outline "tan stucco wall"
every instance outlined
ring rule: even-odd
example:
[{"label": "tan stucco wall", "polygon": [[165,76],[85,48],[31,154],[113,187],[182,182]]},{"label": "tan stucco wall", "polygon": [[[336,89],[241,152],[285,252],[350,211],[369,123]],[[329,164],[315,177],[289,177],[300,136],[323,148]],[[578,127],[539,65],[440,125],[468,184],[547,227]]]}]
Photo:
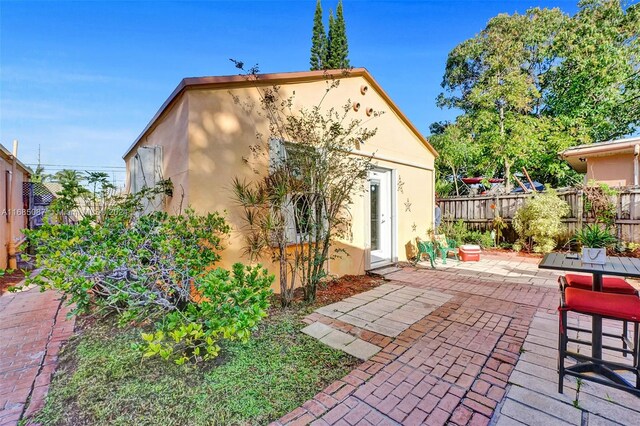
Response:
[{"label": "tan stucco wall", "polygon": [[[124,158],[127,169],[127,180],[130,176],[129,169],[131,159],[136,153],[138,148],[142,146],[162,146],[163,169],[164,179],[171,179],[174,187],[173,197],[165,197],[165,210],[171,213],[179,212],[182,206],[183,210],[187,205],[188,199],[188,151],[187,134],[189,109],[186,95],[178,98],[172,107],[157,121],[155,126],[143,137],[141,142]],[[127,192],[131,183],[127,182]],[[184,201],[182,196],[184,191]]]},{"label": "tan stucco wall", "polygon": [[[8,266],[8,244],[13,238],[14,241],[24,238],[21,230],[27,227],[28,223],[28,218],[24,210],[23,197],[23,182],[28,181],[28,175],[18,165],[12,175],[13,195],[7,206],[5,197],[9,192],[9,188],[6,187],[6,172],[12,170],[12,165],[9,160],[0,155],[0,214],[0,245],[0,269],[6,269]],[[9,224],[8,219],[12,221]]]},{"label": "tan stucco wall", "polygon": [[[257,88],[188,90],[189,120],[189,203],[199,212],[227,210],[227,219],[234,229],[221,264],[227,267],[238,260],[247,261],[242,255],[242,239],[240,230],[243,224],[238,207],[233,204],[231,186],[234,177],[255,179],[257,175],[242,160],[251,156],[250,146],[256,143],[256,131],[268,135],[267,122],[255,114],[247,115],[241,106],[234,103],[232,94],[242,101],[257,101]],[[361,153],[375,154],[377,166],[396,170],[401,182],[402,192],[397,193],[397,241],[395,249],[398,260],[406,260],[405,244],[417,236],[423,236],[432,223],[434,191],[432,171],[398,163],[417,164],[425,168],[433,169],[434,156],[410,129],[405,125],[384,100],[363,77],[341,79],[339,87],[331,91],[323,102],[324,106],[340,107],[349,100],[359,102],[361,106],[358,112],[352,111],[351,117],[364,119],[366,127],[379,129],[374,138],[361,147]],[[365,268],[366,236],[366,193],[355,197],[351,212],[354,217],[352,227],[353,237],[344,243],[344,248],[353,255],[330,262],[329,271],[338,275],[363,273]],[[323,80],[280,86],[281,96],[286,97],[295,92],[293,111],[316,104],[323,98],[327,86]],[[379,117],[367,117],[367,108],[385,112]],[[370,88],[364,96],[360,93],[362,84]],[[259,169],[266,173],[266,158]],[[408,212],[406,203],[411,204]]]},{"label": "tan stucco wall", "polygon": [[634,184],[633,169],[633,165],[634,157],[632,153],[621,154],[599,157],[591,157],[587,158],[587,171],[586,176],[587,182],[593,180],[613,186],[625,186]]}]

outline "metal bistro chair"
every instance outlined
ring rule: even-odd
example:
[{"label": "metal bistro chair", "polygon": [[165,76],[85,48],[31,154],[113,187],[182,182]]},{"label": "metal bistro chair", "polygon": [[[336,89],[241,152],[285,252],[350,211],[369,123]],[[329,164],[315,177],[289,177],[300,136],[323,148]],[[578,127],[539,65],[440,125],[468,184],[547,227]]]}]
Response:
[{"label": "metal bistro chair", "polygon": [[[623,294],[639,296],[638,290],[637,290],[623,278],[615,277],[603,277],[602,284],[602,291],[606,293]],[[593,282],[593,277],[590,275],[585,275],[569,273],[557,278],[562,292],[568,287],[586,290],[592,290]],[[628,348],[628,321],[623,319],[623,328],[621,338],[624,350]],[[627,358],[627,353],[623,351],[623,356]],[[619,337],[609,335],[607,337]]]},{"label": "metal bistro chair", "polygon": [[424,254],[428,255],[432,270],[435,269],[435,263],[434,263],[436,255],[435,252],[435,247],[433,242],[423,241],[416,237],[416,240],[418,251],[415,264],[421,261]]},{"label": "metal bistro chair", "polygon": [[[561,293],[561,304],[559,308],[559,348],[558,371],[559,377],[558,392],[563,394],[563,384],[564,376],[568,375],[602,384],[626,391],[640,397],[640,337],[638,331],[638,324],[640,320],[640,298],[634,295],[599,292],[595,295],[593,291],[567,286]],[[591,316],[595,316],[623,322],[634,322],[634,333],[632,341],[627,339],[625,348],[602,345],[602,349],[614,351],[632,355],[632,365],[606,360],[566,350],[568,342],[577,343],[583,345],[593,345],[593,335],[591,342],[569,337],[568,330],[590,333],[592,331],[569,326],[567,322],[567,315],[569,311]],[[613,372],[615,370],[623,370],[632,372],[635,377],[635,387]],[[575,358],[579,363],[570,367],[565,367],[565,357]],[[594,370],[608,378],[604,379],[587,373]],[[619,336],[602,332],[603,336],[619,338]]]}]

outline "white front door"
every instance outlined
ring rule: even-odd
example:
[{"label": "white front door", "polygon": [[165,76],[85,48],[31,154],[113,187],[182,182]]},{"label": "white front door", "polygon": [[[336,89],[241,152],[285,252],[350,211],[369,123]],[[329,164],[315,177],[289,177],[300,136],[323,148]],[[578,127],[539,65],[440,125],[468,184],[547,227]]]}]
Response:
[{"label": "white front door", "polygon": [[370,211],[370,230],[371,266],[373,267],[377,263],[390,262],[392,258],[392,234],[393,230],[392,205],[391,170],[374,169],[370,172],[369,179]]}]

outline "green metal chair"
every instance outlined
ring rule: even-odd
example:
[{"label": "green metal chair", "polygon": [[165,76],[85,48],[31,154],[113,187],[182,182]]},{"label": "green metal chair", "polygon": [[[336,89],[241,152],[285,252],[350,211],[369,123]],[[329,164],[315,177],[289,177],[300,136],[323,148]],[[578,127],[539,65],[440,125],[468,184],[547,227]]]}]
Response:
[{"label": "green metal chair", "polygon": [[434,262],[436,258],[436,250],[435,246],[433,242],[422,241],[418,239],[416,240],[418,251],[416,258],[416,264],[422,260],[422,256],[426,253],[429,257],[429,259],[432,269],[435,269],[435,264]]},{"label": "green metal chair", "polygon": [[456,260],[459,260],[458,256],[458,252],[457,243],[454,239],[449,239],[443,234],[439,234],[434,237],[435,242],[440,253],[442,257],[443,264],[447,264],[445,263],[449,253],[453,253]]}]

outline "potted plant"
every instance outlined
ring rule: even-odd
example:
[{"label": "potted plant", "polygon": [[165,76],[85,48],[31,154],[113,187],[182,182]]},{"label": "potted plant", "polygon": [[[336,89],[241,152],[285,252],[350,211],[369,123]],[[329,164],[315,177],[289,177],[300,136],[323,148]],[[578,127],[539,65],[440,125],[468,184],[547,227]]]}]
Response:
[{"label": "potted plant", "polygon": [[582,260],[584,263],[601,264],[606,264],[606,248],[614,246],[617,242],[617,238],[613,235],[608,227],[602,228],[596,224],[584,226],[575,236],[576,241],[582,245]]}]

